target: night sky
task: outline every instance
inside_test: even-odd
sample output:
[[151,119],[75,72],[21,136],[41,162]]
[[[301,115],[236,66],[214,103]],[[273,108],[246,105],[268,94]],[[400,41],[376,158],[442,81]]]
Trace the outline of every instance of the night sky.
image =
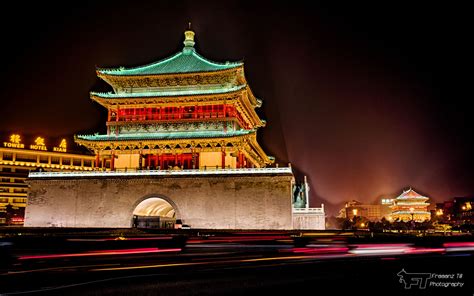
[[472,18],[467,7],[450,5],[389,2],[304,4],[296,1],[286,3],[221,1],[216,2],[194,1],[142,1],[89,3],[85,1],[69,2],[60,6],[45,3],[27,4],[19,1],[2,11],[0,21],[2,37],[1,105],[0,132],[4,134],[14,132],[55,137],[105,131],[106,110],[88,98],[89,91],[109,91],[108,86],[96,77],[95,67],[139,66],[170,56],[182,48],[183,32],[190,21],[196,34],[196,48],[200,54],[214,61],[244,60],[246,77],[255,95],[264,101],[258,112],[269,124],[259,132],[260,142],[268,154],[275,156],[280,164],[291,162],[299,177],[307,175],[310,183],[312,207],[324,202],[333,214],[343,201],[355,199],[370,203],[383,196],[394,197],[410,186],[435,201],[474,194],[474,159],[472,85]]

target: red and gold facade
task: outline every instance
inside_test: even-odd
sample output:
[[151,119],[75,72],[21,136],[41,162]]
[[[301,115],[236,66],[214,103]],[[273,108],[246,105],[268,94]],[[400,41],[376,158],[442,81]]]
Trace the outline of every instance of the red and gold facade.
[[120,169],[212,169],[265,167],[273,162],[273,158],[268,156],[257,142],[256,132],[259,127],[265,126],[265,121],[261,120],[255,111],[262,103],[253,94],[245,79],[243,63],[237,62],[218,63],[210,61],[197,54],[194,48],[194,32],[186,31],[183,51],[156,63],[134,68],[98,69],[96,74],[113,88],[113,93],[91,93],[91,99],[108,109],[107,135],[87,135],[77,136],[75,141],[96,153],[96,166],[113,170]]

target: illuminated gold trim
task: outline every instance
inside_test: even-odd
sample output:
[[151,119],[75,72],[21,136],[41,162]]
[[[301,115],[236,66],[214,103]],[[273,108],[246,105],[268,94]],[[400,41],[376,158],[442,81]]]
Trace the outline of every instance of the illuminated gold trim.
[[102,157],[111,155],[112,153],[117,154],[152,154],[171,153],[175,154],[188,153],[211,152],[219,151],[234,152],[240,151],[257,167],[264,167],[272,162],[257,142],[255,132],[247,135],[224,138],[175,139],[159,140],[150,140],[146,139],[140,140],[121,140],[93,141],[76,138],[76,143],[84,146],[93,151],[98,152]]
[[241,77],[243,72],[243,65],[228,69],[204,72],[168,73],[170,74],[140,75],[114,75],[101,73],[99,69],[96,72],[98,77],[99,77],[108,83],[115,89],[121,89],[133,87],[140,87],[147,86],[158,87],[195,85],[200,84],[200,85],[213,84],[225,84],[232,83],[237,80],[241,81],[246,79]]

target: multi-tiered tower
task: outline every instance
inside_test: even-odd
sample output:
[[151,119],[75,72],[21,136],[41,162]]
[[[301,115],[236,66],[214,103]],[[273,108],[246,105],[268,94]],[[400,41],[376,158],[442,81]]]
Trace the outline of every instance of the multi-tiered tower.
[[216,63],[199,55],[194,48],[194,31],[186,30],[183,50],[168,58],[148,65],[132,68],[98,69],[96,74],[113,88],[113,92],[105,93],[91,92],[91,98],[108,109],[107,134],[79,135],[75,139],[78,144],[85,146],[96,153],[96,166],[113,170],[121,169],[208,169],[265,167],[275,160],[266,154],[257,142],[256,132],[259,127],[265,126],[265,121],[260,119],[255,110],[263,103],[254,96],[245,78],[243,62]]
[[392,214],[391,216],[392,220],[412,221],[422,222],[426,220],[430,220],[431,216],[430,212],[428,210],[429,203],[427,203],[428,197],[423,196],[419,194],[410,188],[410,189],[405,191],[399,196],[395,199],[392,208]]

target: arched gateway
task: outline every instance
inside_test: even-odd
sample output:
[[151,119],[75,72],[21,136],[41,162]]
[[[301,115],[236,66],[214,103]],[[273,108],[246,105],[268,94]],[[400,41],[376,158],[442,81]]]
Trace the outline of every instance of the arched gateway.
[[169,199],[161,197],[150,197],[142,200],[135,208],[133,212],[132,223],[132,227],[149,228],[174,228],[176,221],[176,213],[177,215],[176,206]]

